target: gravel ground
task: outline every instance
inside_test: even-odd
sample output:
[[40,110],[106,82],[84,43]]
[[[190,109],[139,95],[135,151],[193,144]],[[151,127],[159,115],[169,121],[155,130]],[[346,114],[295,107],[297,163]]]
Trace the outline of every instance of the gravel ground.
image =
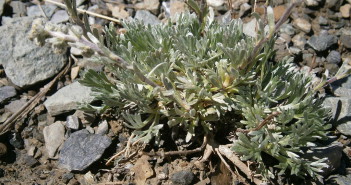
[[[116,163],[110,167],[105,165],[106,160],[126,146],[130,132],[124,128],[121,120],[117,120],[108,114],[98,116],[77,110],[80,103],[93,101],[90,90],[76,82],[83,70],[90,69],[101,71],[105,69],[102,65],[89,62],[80,56],[80,52],[71,47],[70,52],[77,57],[68,72],[57,80],[34,108],[24,117],[16,122],[14,129],[0,136],[0,184],[173,184],[233,184],[237,183],[250,184],[248,180],[238,179],[233,183],[228,169],[215,158],[209,165],[200,167],[196,165],[197,155],[185,157],[159,158],[144,156],[127,161],[120,165]],[[70,18],[63,9],[51,3],[44,3],[38,6],[35,1],[14,1],[0,0],[0,120],[2,124],[31,100],[37,96],[44,85],[49,83],[61,71],[68,56],[54,54],[48,46],[40,47],[28,40],[26,36],[35,17],[45,17],[53,23],[66,23]],[[277,36],[275,61],[278,61],[286,56],[292,56],[297,64],[317,80],[326,72],[333,77],[342,64],[351,62],[351,26],[350,22],[351,0],[303,0],[293,11],[288,20],[282,27]],[[316,155],[329,158],[330,165],[320,182],[277,179],[276,184],[351,184],[351,167],[350,163],[351,153],[350,143],[351,129],[351,78],[346,78],[327,87],[320,95],[325,98],[325,105],[331,107],[333,115],[332,141],[338,141],[319,148]],[[183,1],[173,0],[169,1],[149,0],[142,1],[134,0],[77,0],[77,7],[118,19],[141,19],[147,24],[158,24],[176,18],[177,14],[186,11],[187,7]],[[255,25],[251,15],[253,11],[263,15],[265,0],[233,0],[230,7],[227,0],[206,0],[213,9],[219,22],[225,22],[239,18],[243,19],[245,33],[251,35]],[[276,0],[272,4],[277,21],[289,5],[288,0]],[[96,29],[100,29],[109,21],[89,15],[89,21]]]

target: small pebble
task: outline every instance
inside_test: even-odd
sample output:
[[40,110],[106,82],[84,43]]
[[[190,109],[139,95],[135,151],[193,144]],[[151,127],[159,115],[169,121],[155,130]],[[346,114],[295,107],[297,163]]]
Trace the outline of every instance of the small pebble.
[[307,20],[302,18],[298,18],[294,20],[293,23],[294,26],[299,29],[306,33],[309,33],[310,32],[312,27],[311,23]]
[[326,59],[328,61],[326,62],[338,64],[341,62],[341,56],[339,52],[337,51],[331,51],[328,55]]

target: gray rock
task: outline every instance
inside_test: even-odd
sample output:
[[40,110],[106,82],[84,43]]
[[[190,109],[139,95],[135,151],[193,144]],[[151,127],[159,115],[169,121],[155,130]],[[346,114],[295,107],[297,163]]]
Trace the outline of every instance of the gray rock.
[[31,28],[33,18],[29,17],[22,17],[20,18],[13,18],[6,24],[0,27],[0,64],[4,67],[7,77],[16,85],[22,87],[26,87],[47,79],[57,74],[64,65],[67,57],[64,55],[60,55],[54,54],[49,45],[42,47],[38,46],[27,38],[27,34]]
[[328,25],[328,19],[327,19],[324,17],[323,16],[319,16],[318,19],[318,23],[321,25]]
[[341,124],[337,126],[337,130],[344,135],[349,136],[351,136],[351,121],[348,121],[348,122]]
[[340,38],[341,43],[346,47],[346,48],[351,49],[351,35],[342,34]]
[[44,127],[43,132],[45,142],[45,146],[48,153],[48,155],[50,158],[54,158],[58,149],[62,144],[65,138],[65,129],[62,123],[58,121],[48,126]]
[[291,53],[295,55],[297,55],[301,54],[302,50],[300,48],[294,47],[289,47],[290,54]]
[[296,35],[292,38],[292,42],[293,42],[295,47],[297,47],[301,49],[304,49],[305,45],[307,41],[304,34],[302,33]]
[[351,97],[351,89],[342,87],[337,87],[339,88],[333,89],[333,93],[335,96],[344,97]]
[[184,171],[180,171],[173,174],[171,178],[172,183],[176,185],[186,185],[191,184],[192,180],[193,182],[194,175],[190,170],[186,170]]
[[161,23],[161,21],[154,15],[148,11],[146,10],[137,10],[134,18],[137,20],[143,21],[145,24],[156,25]]
[[78,117],[74,115],[69,115],[71,116],[68,116],[65,123],[66,123],[66,127],[71,129],[75,130],[79,129],[79,121]]
[[26,15],[26,6],[23,2],[19,1],[11,1],[10,4],[11,8],[12,6],[13,16],[11,17],[21,17]]
[[351,115],[351,98],[345,97],[329,97],[325,99],[323,103],[324,107],[327,108],[331,109],[332,118],[336,121],[341,121],[345,119],[347,120]]
[[280,32],[285,33],[291,36],[295,34],[295,28],[290,24],[283,24],[280,29]]
[[65,142],[61,150],[59,160],[59,167],[68,169],[70,171],[74,170],[81,171],[85,169],[100,158],[104,152],[105,149],[110,146],[111,142],[110,138],[106,136],[91,134],[86,130],[81,130],[71,134],[69,138]]
[[[33,5],[29,7],[27,7],[27,14],[28,16],[37,17],[42,17],[44,16],[38,5]],[[45,14],[48,18],[51,18],[57,8],[57,6],[50,4],[45,5],[47,4],[43,5],[41,5],[42,9],[44,10]]]
[[210,6],[215,7],[219,7],[223,5],[225,1],[223,0],[206,0],[206,3]]
[[341,56],[339,52],[337,51],[331,51],[328,55],[326,59],[328,61],[326,62],[338,64],[341,62]]
[[96,133],[97,134],[103,135],[107,133],[108,129],[108,124],[106,120],[105,120],[101,122],[98,127]]
[[2,15],[4,6],[6,2],[4,1],[6,0],[0,0],[0,15]]
[[217,20],[218,20],[219,23],[223,25],[226,25],[230,23],[230,21],[232,21],[231,15],[231,11],[227,11],[224,15],[218,16]]
[[30,167],[34,167],[35,165],[39,163],[39,161],[34,158],[34,157],[26,155],[24,155],[22,159],[21,159],[24,164]]
[[7,105],[5,105],[5,111],[13,113],[15,113],[19,110],[20,110],[21,107],[25,105],[27,101],[25,99],[21,99],[19,100],[15,100],[11,102]]
[[91,89],[88,87],[82,85],[78,82],[75,82],[71,84],[64,87],[58,91],[50,97],[44,102],[44,104],[50,115],[53,116],[61,114],[79,108],[79,104],[89,103],[95,98],[89,94],[91,94]]
[[315,158],[319,158],[320,159],[325,158],[327,159],[326,162],[328,165],[328,167],[322,168],[323,172],[320,174],[325,177],[329,175],[330,173],[339,168],[342,155],[343,151],[343,145],[339,142],[334,142],[329,145],[324,147],[316,147],[309,150],[304,154],[303,153],[303,158],[311,159]]
[[347,77],[336,81],[331,84],[333,88],[342,87],[346,88],[351,89],[351,76],[349,76]]
[[317,0],[304,0],[304,1],[307,6],[314,7],[319,5],[319,1]]
[[351,174],[348,174],[345,176],[337,174],[338,175],[332,175],[329,177],[328,178],[328,182],[330,182],[326,184],[329,184],[345,185],[350,185],[351,183]]
[[74,176],[74,174],[72,173],[66,173],[62,175],[62,179],[63,183],[67,184]]
[[314,49],[319,52],[324,51],[330,47],[331,46],[337,43],[338,39],[335,35],[322,34],[318,36],[314,35],[307,41],[307,45],[308,44]]
[[256,19],[253,19],[249,22],[244,24],[243,27],[243,33],[247,35],[252,37],[256,37],[257,33],[255,30],[257,22]]
[[16,96],[17,93],[16,92],[15,88],[11,86],[2,86],[4,87],[0,87],[0,104],[4,103],[6,101],[10,98]]
[[60,23],[67,22],[69,20],[69,16],[66,10],[60,10],[56,12],[52,17],[50,21],[57,24]]
[[296,18],[295,20],[294,18],[293,24],[295,27],[301,30],[306,33],[309,33],[310,32],[312,27],[311,23],[307,20],[303,18]]
[[331,84],[332,90],[335,96],[346,97],[348,98],[351,97],[351,76],[346,77],[348,78],[344,78],[334,82]]

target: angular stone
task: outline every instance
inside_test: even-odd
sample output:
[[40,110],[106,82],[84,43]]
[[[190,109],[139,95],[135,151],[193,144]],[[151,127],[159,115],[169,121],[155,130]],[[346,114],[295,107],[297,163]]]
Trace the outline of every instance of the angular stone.
[[351,35],[342,34],[340,38],[341,43],[346,47],[346,48],[351,49]]
[[104,152],[105,149],[110,146],[111,140],[109,137],[95,134],[91,134],[86,130],[81,130],[71,134],[69,138],[65,142],[61,150],[59,158],[59,167],[67,169],[71,171],[74,170],[81,171],[85,169],[100,158]]
[[302,18],[298,18],[294,20],[293,23],[294,26],[299,29],[306,33],[309,33],[310,32],[312,27],[311,23],[307,20]]
[[1,104],[10,98],[16,96],[17,93],[16,92],[15,88],[11,86],[2,86],[4,87],[0,87],[0,104]]
[[243,27],[243,33],[247,35],[252,37],[256,37],[257,33],[255,30],[257,22],[256,19],[253,19],[249,22],[244,24]]
[[180,171],[173,174],[171,178],[172,183],[176,185],[186,185],[191,184],[192,180],[193,182],[194,175],[190,170],[186,170],[184,171]]
[[103,135],[107,133],[108,129],[108,124],[106,120],[105,120],[101,122],[98,127],[96,133],[97,134]]
[[329,108],[331,109],[332,117],[335,121],[338,121],[346,119],[351,116],[351,98],[345,97],[329,97],[325,99],[323,103],[324,107]]
[[79,120],[77,116],[73,115],[70,115],[72,116],[68,116],[66,119],[66,123],[65,121],[66,125],[66,127],[72,129],[77,130],[79,127]]
[[323,16],[319,16],[318,19],[318,23],[321,25],[328,25],[328,19],[327,19],[324,17]]
[[13,14],[12,17],[22,17],[26,15],[26,6],[24,2],[18,1],[11,1],[10,4],[11,8],[12,6],[12,10]]
[[345,97],[347,98],[351,97],[351,76],[344,78],[336,81],[331,84],[332,90],[335,96]]
[[21,99],[19,100],[15,100],[10,103],[7,105],[5,105],[5,110],[8,112],[15,113],[19,110],[20,110],[21,107],[25,105],[27,101],[25,99]]
[[32,17],[21,17],[10,19],[8,23],[0,27],[0,64],[4,67],[7,77],[16,85],[22,87],[26,87],[47,79],[57,74],[64,65],[67,57],[63,55],[54,54],[50,46],[46,45],[43,47],[39,47],[33,42],[29,40],[27,35],[31,27],[33,19]]
[[207,4],[208,5],[214,7],[219,7],[223,5],[225,1],[223,0],[206,0]]
[[295,28],[290,24],[283,24],[280,29],[280,32],[285,33],[291,36],[293,36],[295,33]]
[[161,21],[154,15],[148,11],[144,10],[138,10],[138,12],[137,10],[134,18],[136,19],[144,22],[144,24],[156,25],[161,23]]
[[324,51],[330,47],[331,46],[337,43],[338,39],[335,35],[322,34],[318,36],[314,35],[307,41],[307,45],[308,44],[314,49],[319,52]]
[[337,126],[337,130],[344,135],[349,136],[351,136],[351,121],[348,121],[348,122],[341,124]]
[[314,7],[319,5],[319,1],[315,0],[304,0],[306,5],[309,6],[310,6]]
[[65,129],[62,123],[60,122],[56,122],[48,126],[44,127],[43,132],[45,142],[45,146],[48,153],[48,155],[50,158],[54,158],[56,153],[58,149],[62,144],[65,138]]
[[95,98],[89,94],[91,94],[91,89],[88,87],[82,85],[78,82],[75,82],[71,84],[64,87],[58,91],[50,97],[44,102],[44,104],[50,115],[53,116],[61,114],[79,108],[79,104],[90,103]]
[[339,52],[337,51],[331,51],[328,55],[326,59],[328,61],[326,62],[338,64],[341,62],[341,56]]
[[346,4],[342,6],[341,5],[340,10],[341,14],[343,18],[349,18],[350,16],[351,5],[350,4]]
[[301,49],[304,49],[305,45],[307,41],[305,38],[305,34],[301,33],[296,35],[292,38],[292,42],[293,42],[295,47],[297,47]]
[[[37,17],[42,17],[44,16],[38,5],[32,5],[34,6],[27,7],[27,14],[28,16]],[[51,18],[57,8],[57,6],[50,4],[45,5],[47,4],[43,5],[41,5],[42,9],[44,10],[45,14],[48,18]]]
[[57,24],[60,23],[67,22],[69,20],[69,16],[66,10],[60,10],[56,12],[52,17],[50,21]]

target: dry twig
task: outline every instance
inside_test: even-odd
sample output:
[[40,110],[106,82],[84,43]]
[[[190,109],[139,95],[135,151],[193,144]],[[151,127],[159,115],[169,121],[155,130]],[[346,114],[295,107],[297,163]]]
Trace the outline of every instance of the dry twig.
[[197,148],[192,150],[176,151],[163,152],[149,153],[145,153],[146,155],[153,156],[164,156],[181,155],[188,155],[194,153],[200,152],[204,150],[207,145],[207,136],[204,136],[203,142],[201,146]]
[[[106,16],[93,12],[81,9],[82,8],[77,8],[77,11],[81,13],[85,13],[89,15],[104,19],[115,22],[115,23],[120,24],[121,24],[121,21],[110,17]],[[63,4],[55,1],[53,0],[43,0],[49,3],[55,4],[56,5],[62,8],[66,8],[66,5]]]
[[247,166],[240,160],[238,156],[236,156],[230,148],[231,145],[220,145],[218,148],[218,152],[227,158],[236,166],[249,178],[251,178],[251,181],[258,185],[262,184],[262,181],[254,177],[252,177],[251,170],[247,168]]
[[247,133],[251,132],[252,131],[256,131],[260,129],[267,124],[271,122],[272,118],[273,119],[280,114],[282,113],[280,112],[273,112],[273,113],[269,115],[255,128],[250,129],[246,130],[238,128],[236,131],[238,132]]

